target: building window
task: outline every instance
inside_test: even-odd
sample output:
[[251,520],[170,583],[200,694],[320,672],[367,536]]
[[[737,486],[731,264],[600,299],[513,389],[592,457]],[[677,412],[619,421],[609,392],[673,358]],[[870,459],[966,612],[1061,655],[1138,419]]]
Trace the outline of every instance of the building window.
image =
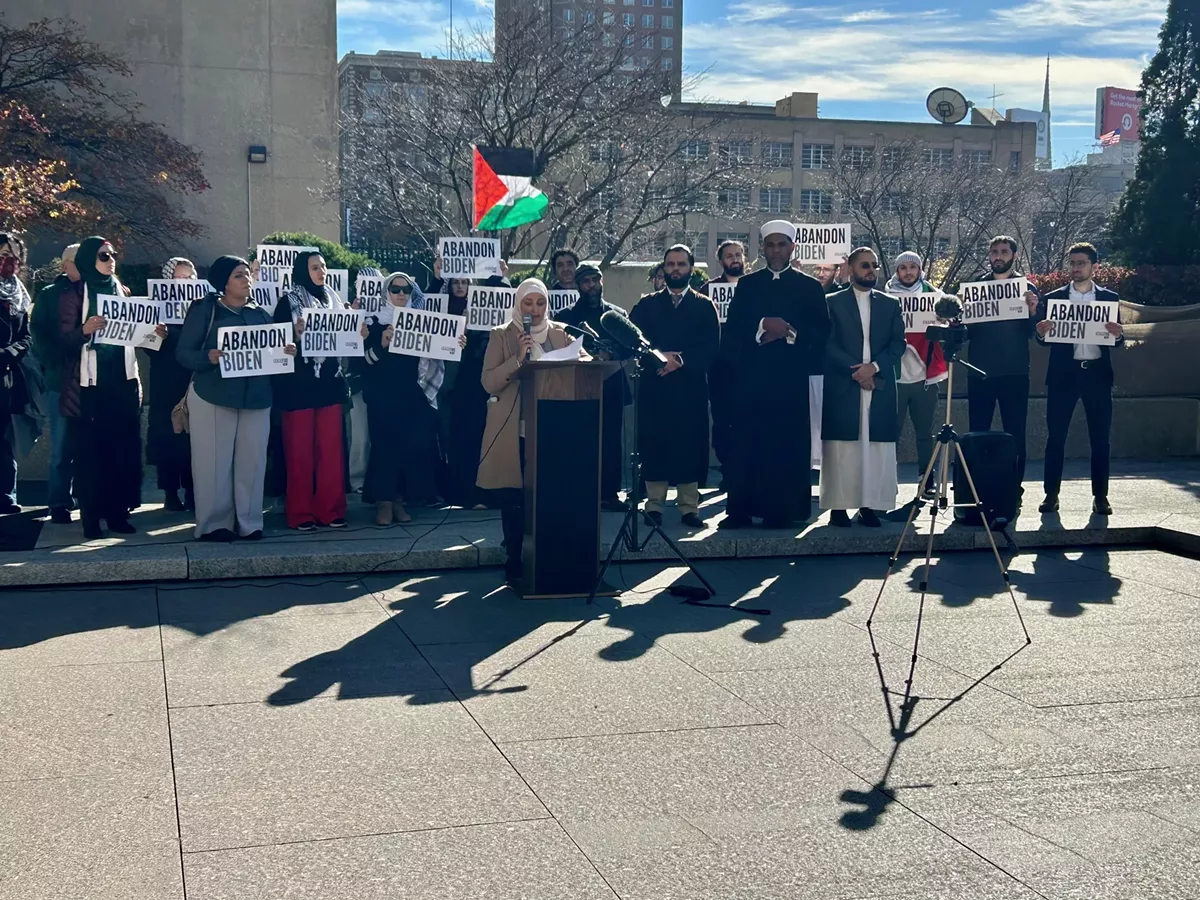
[[642,5],[646,7],[654,7],[654,0],[642,0]]
[[922,152],[922,161],[926,167],[946,169],[953,167],[953,150],[945,148],[924,148]]
[[623,25],[627,28],[633,28],[635,24],[635,14],[627,13],[622,15]]
[[834,144],[802,144],[802,169],[828,169],[833,167],[834,153]]
[[717,199],[718,203],[723,204],[741,209],[749,208],[751,203],[749,188],[731,188],[729,189],[721,190],[717,192]]
[[868,169],[872,167],[874,160],[874,146],[846,146],[843,152],[843,164],[846,168],[855,169]]
[[935,239],[934,254],[935,258],[944,258],[950,256],[950,239],[946,237],[938,237]]
[[663,9],[670,8],[674,8],[674,0],[662,0],[661,5]]
[[727,241],[738,241],[745,247],[750,248],[750,234],[739,232],[717,232],[717,247]]
[[759,188],[760,210],[771,213],[783,213],[790,212],[792,207],[792,189],[773,186],[764,186]]
[[585,11],[584,13],[583,20],[585,25],[594,25],[595,21],[595,13],[591,11]]
[[673,16],[669,15],[665,15],[661,17],[661,27],[664,29],[670,29],[674,27]]
[[642,28],[652,29],[654,26],[654,16],[651,14],[644,14],[642,17]]
[[[625,47],[632,48],[635,46],[636,35],[629,33],[624,36],[623,42]],[[632,60],[626,60],[625,62],[632,64]]]
[[832,195],[824,191],[812,189],[800,190],[799,210],[804,213],[819,214],[831,214],[833,209]]
[[564,21],[570,23],[574,21],[574,10],[568,7],[563,10],[563,15]]
[[647,35],[642,37],[642,48],[646,50],[653,50],[655,47],[654,35]]
[[673,61],[671,57],[664,57],[660,59],[660,69],[664,71],[670,71],[673,67]]
[[732,164],[750,164],[753,154],[753,141],[723,141],[718,144],[718,157],[721,162]]
[[844,197],[841,202],[842,213],[846,215],[865,215],[867,211],[867,206],[862,200],[851,197]]
[[705,160],[709,159],[710,147],[710,142],[706,141],[694,140],[683,142],[680,147],[680,151],[685,159],[694,161]]
[[966,166],[973,169],[983,169],[988,167],[991,162],[991,150],[969,149],[963,151],[963,161]]
[[903,214],[904,210],[904,205],[901,198],[894,195],[887,195],[884,199],[884,209],[886,214],[892,216],[898,216]]
[[607,252],[610,243],[609,236],[603,232],[598,231],[590,233],[588,246],[589,248],[588,255],[595,257],[603,257]]
[[610,33],[604,33],[602,36],[602,45],[606,47],[610,47],[614,46],[615,40],[614,36]]
[[661,41],[661,49],[666,50],[673,49],[673,37],[667,36],[662,36]]
[[780,142],[764,141],[762,145],[762,158],[765,166],[776,168],[791,168],[793,163],[793,144],[789,142]]
[[602,15],[602,25],[611,25],[615,24],[615,14],[611,11],[604,11]]
[[895,147],[887,147],[883,149],[881,160],[881,169],[886,172],[894,172],[902,170],[904,166],[905,154],[903,149]]
[[889,260],[893,260],[904,250],[902,239],[898,236],[889,236],[881,239],[880,246],[880,251],[883,256]]
[[1019,172],[1021,168],[1021,151],[1010,151],[1009,170],[1013,172]]

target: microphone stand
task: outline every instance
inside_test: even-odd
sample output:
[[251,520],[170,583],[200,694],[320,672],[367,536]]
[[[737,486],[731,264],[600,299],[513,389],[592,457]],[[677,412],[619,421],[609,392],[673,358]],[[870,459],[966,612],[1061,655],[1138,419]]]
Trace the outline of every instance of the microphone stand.
[[[641,553],[656,534],[682,563],[694,574],[704,587],[709,597],[716,595],[716,591],[687,557],[682,550],[642,508],[642,466],[639,440],[640,418],[640,385],[642,374],[641,358],[647,358],[655,363],[660,362],[647,345],[635,351],[635,363],[628,372],[633,400],[633,448],[630,454],[630,487],[627,498],[628,507],[621,526],[599,571],[596,582],[587,600],[588,605],[593,603],[597,594],[605,585],[604,578],[612,564],[618,549],[624,547],[628,553]],[[648,529],[645,539],[641,539],[639,532],[639,519],[643,520]]]

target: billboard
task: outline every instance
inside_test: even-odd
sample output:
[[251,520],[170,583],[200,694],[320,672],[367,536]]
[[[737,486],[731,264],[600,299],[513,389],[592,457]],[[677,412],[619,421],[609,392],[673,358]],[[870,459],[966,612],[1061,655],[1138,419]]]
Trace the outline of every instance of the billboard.
[[1037,124],[1036,153],[1036,160],[1047,160],[1049,156],[1049,132],[1050,118],[1049,114],[1041,111],[1025,109],[1008,109],[1005,116],[1011,122],[1032,122]]
[[1140,140],[1140,123],[1139,114],[1142,104],[1136,90],[1111,87],[1097,88],[1096,101],[1096,138],[1120,128],[1122,142]]

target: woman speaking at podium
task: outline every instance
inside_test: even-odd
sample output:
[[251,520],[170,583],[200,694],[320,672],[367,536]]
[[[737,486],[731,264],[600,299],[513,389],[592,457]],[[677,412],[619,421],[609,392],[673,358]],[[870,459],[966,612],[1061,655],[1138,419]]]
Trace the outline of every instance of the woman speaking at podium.
[[548,289],[540,279],[533,278],[523,281],[517,289],[509,323],[492,329],[484,358],[482,383],[489,396],[486,425],[482,442],[477,480],[478,487],[495,492],[496,505],[500,505],[507,558],[505,569],[506,583],[517,590],[522,574],[524,431],[520,405],[521,382],[516,374],[526,362],[539,360],[546,352],[566,347],[571,341],[566,331],[548,316]]

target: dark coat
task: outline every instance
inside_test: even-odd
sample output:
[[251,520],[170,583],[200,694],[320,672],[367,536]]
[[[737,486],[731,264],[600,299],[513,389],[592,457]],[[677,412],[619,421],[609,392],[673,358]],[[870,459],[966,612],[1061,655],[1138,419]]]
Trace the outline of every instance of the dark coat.
[[209,360],[209,351],[217,348],[219,329],[223,327],[250,326],[271,324],[271,313],[251,302],[236,310],[219,302],[216,294],[210,294],[191,305],[186,315],[175,350],[176,359],[182,368],[194,374],[193,386],[198,396],[216,406],[238,409],[264,409],[272,406],[272,376],[266,375],[226,379],[222,377],[219,366]]
[[[614,310],[625,316],[624,310],[602,299],[598,306],[592,306],[581,298],[554,316],[553,320],[565,326],[579,327],[585,323],[603,337],[605,333],[600,320],[605,311]],[[606,378],[604,388],[604,405],[627,405],[632,400],[624,370],[620,369]],[[600,349],[592,337],[584,335],[584,348],[592,357],[600,358]],[[618,359],[625,358],[626,354],[613,357]],[[572,332],[571,336],[574,340],[579,335]]]
[[52,283],[41,289],[34,304],[30,317],[32,348],[42,366],[45,391],[61,392],[65,358],[59,338],[59,299],[65,290],[78,290],[66,274],[60,274]]
[[[1030,318],[968,325],[969,348],[966,355],[967,361],[985,372],[989,377],[1010,376],[1028,376],[1030,368],[1030,341],[1034,336],[1034,320]],[[983,281],[995,280],[994,274],[989,273],[978,280]],[[980,378],[974,371],[968,370],[969,378]],[[1029,289],[1037,291],[1031,284]]]
[[[731,385],[735,464],[726,468],[730,515],[736,518],[756,516],[781,521],[808,518],[811,492],[810,481],[809,375],[823,373],[830,326],[826,298],[818,280],[789,268],[776,277],[766,269],[741,277],[731,302],[722,338],[722,356]],[[756,335],[762,318],[783,317],[796,331],[796,341],[778,340],[759,345]]]
[[[1080,366],[1074,358],[1074,343],[1047,343],[1034,330],[1037,342],[1050,348],[1045,384],[1049,385],[1059,383],[1075,375]],[[1046,318],[1049,300],[1068,300],[1070,295],[1070,283],[1041,296],[1035,321],[1041,321]],[[1105,374],[1110,385],[1114,379],[1110,353],[1111,347],[1100,345],[1101,354],[1099,360],[1089,361],[1088,367],[1097,367]],[[1095,284],[1096,301],[1118,302],[1119,294]],[[1116,345],[1121,346],[1125,339],[1123,335],[1117,338]],[[1120,319],[1118,305],[1118,324]]]
[[[317,376],[314,360],[305,357],[298,340],[293,372],[270,376],[273,380],[275,405],[284,411],[318,409],[344,404],[351,395],[338,358],[326,357]],[[323,300],[315,299],[303,286],[296,286],[288,293],[281,297],[275,309],[273,319],[275,323],[294,324],[306,308],[321,308],[336,309],[344,307],[339,298],[328,287],[323,290]]]
[[630,318],[656,350],[681,353],[684,367],[665,376],[646,370],[641,379],[639,442],[645,480],[681,484],[706,482],[709,465],[709,421],[708,372],[719,350],[720,330],[715,308],[709,299],[688,287],[678,306],[673,303],[669,289],[645,296],[632,308]]
[[0,413],[3,417],[0,421],[0,438],[8,424],[8,414],[22,412],[28,399],[21,360],[28,353],[30,346],[29,313],[28,309],[18,307],[15,300],[12,309],[0,304]]
[[[862,324],[853,288],[827,296],[831,330],[827,346],[822,415],[822,440],[855,441],[859,439],[862,389],[852,378],[852,366],[862,363]],[[875,389],[870,408],[870,439],[874,442],[893,442],[898,440],[900,428],[896,386],[900,363],[906,347],[904,326],[899,305],[895,299],[874,289],[871,293],[870,357],[880,370],[875,377]]]

